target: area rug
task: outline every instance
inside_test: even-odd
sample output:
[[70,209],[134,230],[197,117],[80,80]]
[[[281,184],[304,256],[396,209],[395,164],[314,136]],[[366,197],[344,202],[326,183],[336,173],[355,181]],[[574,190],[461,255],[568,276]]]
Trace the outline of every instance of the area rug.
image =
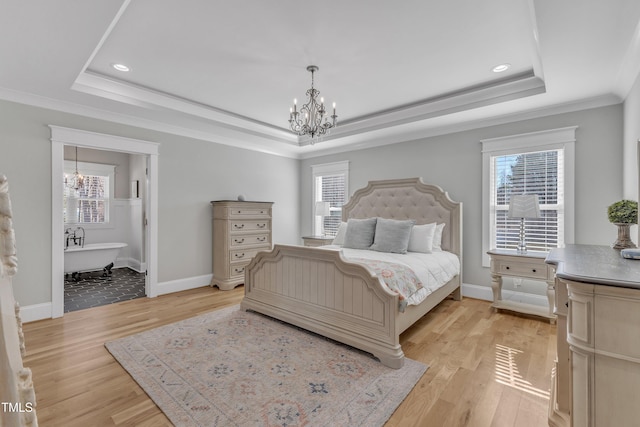
[[106,347],[176,426],[383,426],[428,368],[424,364],[405,358],[404,367],[396,370],[386,367],[368,354],[259,314],[240,311],[238,305],[106,343]]

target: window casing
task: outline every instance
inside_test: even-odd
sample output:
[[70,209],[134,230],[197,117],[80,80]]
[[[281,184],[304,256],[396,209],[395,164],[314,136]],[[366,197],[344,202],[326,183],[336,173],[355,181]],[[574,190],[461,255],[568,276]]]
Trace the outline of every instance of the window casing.
[[[313,182],[312,195],[312,216],[313,234],[317,235],[321,234],[322,226],[322,221],[324,221],[324,234],[330,236],[335,236],[341,221],[342,215],[342,207],[347,200],[348,184],[348,169],[349,165],[347,161],[341,162],[326,164],[312,166],[312,178]],[[315,203],[319,201],[330,202],[330,215],[323,218],[315,215]]]
[[[63,191],[63,217],[66,225],[80,225],[93,228],[110,227],[111,210],[113,197],[113,186],[116,166],[83,162],[78,162],[78,169],[84,177],[84,187],[77,191],[64,186]],[[65,161],[64,170],[65,175],[72,175],[76,166],[74,161]]]
[[511,195],[526,194],[539,194],[541,218],[525,220],[525,231],[528,249],[532,252],[545,252],[556,247],[562,247],[568,243],[573,243],[574,181],[574,163],[575,127],[552,130],[492,139],[482,141],[483,158],[483,266],[489,266],[490,260],[486,252],[491,249],[515,249],[519,238],[520,219],[508,218],[509,203]]

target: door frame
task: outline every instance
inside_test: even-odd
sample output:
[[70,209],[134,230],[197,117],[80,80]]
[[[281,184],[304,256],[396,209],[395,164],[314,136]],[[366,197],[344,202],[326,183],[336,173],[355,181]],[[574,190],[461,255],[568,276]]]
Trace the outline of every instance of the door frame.
[[145,292],[148,297],[156,297],[158,293],[157,266],[158,250],[158,228],[157,223],[158,213],[158,159],[159,143],[57,126],[49,125],[51,132],[51,169],[52,175],[51,183],[52,251],[52,275],[51,314],[52,318],[62,317],[64,312],[64,250],[63,189],[61,184],[64,178],[64,146],[66,145],[103,150],[145,155],[147,156],[147,187],[145,204],[146,216],[145,251],[147,264],[146,269]]

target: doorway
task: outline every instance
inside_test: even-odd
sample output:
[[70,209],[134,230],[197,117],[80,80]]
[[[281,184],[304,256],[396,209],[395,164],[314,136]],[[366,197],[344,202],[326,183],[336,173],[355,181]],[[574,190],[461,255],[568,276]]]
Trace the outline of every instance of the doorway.
[[159,144],[153,142],[138,140],[68,128],[51,126],[52,158],[52,277],[51,318],[60,317],[64,314],[64,250],[65,244],[64,237],[63,200],[63,190],[62,185],[64,173],[64,145],[69,146],[140,155],[144,156],[146,162],[145,181],[138,184],[144,188],[144,237],[142,247],[146,264],[144,268],[144,293],[149,297],[157,297],[157,202],[158,150]]

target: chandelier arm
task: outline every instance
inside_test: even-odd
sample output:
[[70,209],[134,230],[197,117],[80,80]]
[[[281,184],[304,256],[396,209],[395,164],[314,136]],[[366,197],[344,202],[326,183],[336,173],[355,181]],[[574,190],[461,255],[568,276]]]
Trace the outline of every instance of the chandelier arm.
[[290,129],[299,136],[309,135],[311,138],[311,145],[315,142],[314,138],[328,134],[330,129],[337,126],[337,116],[335,113],[335,102],[333,109],[333,114],[327,117],[323,99],[322,97],[318,103],[318,98],[321,92],[314,88],[314,73],[319,70],[317,66],[310,65],[306,69],[311,72],[311,88],[306,91],[306,95],[308,100],[298,111],[295,99],[293,108],[290,109],[290,115],[289,119]]

